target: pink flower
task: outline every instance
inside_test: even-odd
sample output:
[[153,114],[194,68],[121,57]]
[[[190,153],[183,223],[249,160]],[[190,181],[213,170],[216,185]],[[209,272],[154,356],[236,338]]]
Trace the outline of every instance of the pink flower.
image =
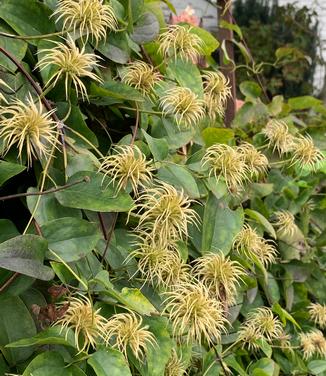
[[172,24],[175,24],[183,22],[190,24],[194,26],[199,26],[200,21],[198,17],[196,16],[195,15],[195,11],[191,6],[187,6],[185,10],[183,11],[178,15],[173,15],[172,18]]

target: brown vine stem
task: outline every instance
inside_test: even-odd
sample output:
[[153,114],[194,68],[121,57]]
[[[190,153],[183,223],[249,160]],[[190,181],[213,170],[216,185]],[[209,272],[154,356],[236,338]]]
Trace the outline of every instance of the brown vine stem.
[[89,178],[90,177],[86,176],[84,178],[68,184],[61,186],[57,188],[54,188],[40,192],[33,192],[27,193],[29,192],[4,196],[0,197],[0,201],[3,201],[22,197],[31,196],[40,196],[57,192],[68,188],[81,183],[85,182],[89,182]]
[[6,282],[0,287],[0,293],[4,291],[20,274],[21,273],[15,272],[14,274],[10,276]]

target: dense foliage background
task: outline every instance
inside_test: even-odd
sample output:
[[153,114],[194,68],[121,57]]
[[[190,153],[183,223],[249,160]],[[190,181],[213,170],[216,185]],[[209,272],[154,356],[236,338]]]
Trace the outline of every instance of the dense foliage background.
[[224,107],[230,94],[229,85],[211,55],[219,46],[219,42],[205,30],[185,24],[170,27],[165,24],[159,1],[129,0],[0,0],[0,134],[2,157],[0,162],[1,206],[0,237],[0,374],[32,376],[105,375],[242,375],[261,376],[326,374],[326,262],[325,107],[321,101],[310,96],[296,96],[286,99],[279,95],[268,101],[256,81],[242,81],[239,86],[245,101],[229,129],[223,126]]

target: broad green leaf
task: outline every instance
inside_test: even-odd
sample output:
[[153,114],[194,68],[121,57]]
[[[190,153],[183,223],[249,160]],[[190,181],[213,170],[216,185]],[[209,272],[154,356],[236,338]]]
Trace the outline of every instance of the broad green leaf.
[[179,189],[181,188],[184,190],[185,194],[192,198],[200,198],[200,193],[197,184],[193,176],[185,167],[175,164],[170,163],[166,165],[158,170],[157,177],[161,180],[165,181]]
[[43,265],[44,256],[47,249],[47,244],[46,240],[38,236],[28,234],[15,237],[0,244],[0,267],[5,269],[23,274],[28,276],[47,281],[52,279],[54,275],[53,271],[48,267]]
[[4,161],[0,161],[0,186],[13,176],[17,175],[26,169],[26,167],[19,164],[17,164],[9,162]]
[[204,55],[209,56],[219,47],[219,43],[218,41],[211,33],[204,29],[199,27],[193,26],[192,25],[190,32],[193,33],[197,35],[203,40],[204,44],[202,48],[202,51]]
[[243,81],[240,85],[240,90],[243,95],[250,99],[255,99],[261,96],[262,90],[259,85],[255,82],[251,81]]
[[109,212],[122,212],[129,211],[133,205],[133,201],[129,195],[122,191],[117,192],[116,188],[109,184],[109,178],[104,178],[104,175],[99,173],[87,171],[80,171],[72,176],[68,181],[68,184],[80,180],[85,177],[88,176],[88,181],[70,187],[64,190],[56,192],[55,195],[61,205],[73,208],[85,209],[94,211]]
[[[64,261],[69,262],[76,261],[84,257],[94,249],[101,236],[98,229],[97,224],[89,222],[85,220],[76,218],[71,218],[61,218],[47,223],[42,226],[42,233],[44,237],[48,242],[49,248],[55,251]],[[48,254],[49,259],[54,257]]]
[[274,303],[272,307],[273,311],[278,314],[284,326],[285,326],[287,321],[289,321],[292,323],[300,330],[301,328],[300,326],[291,314],[290,314],[277,303]]
[[237,361],[234,355],[230,355],[224,359],[225,363],[231,368],[235,370],[241,376],[248,376],[248,375],[242,367]]
[[160,26],[157,17],[151,12],[146,12],[139,18],[134,26],[133,32],[131,35],[132,40],[139,44],[147,43],[153,41],[158,35],[160,30]]
[[311,108],[317,107],[323,104],[321,100],[311,96],[300,96],[302,97],[290,98],[288,102],[288,103],[292,110],[303,110]]
[[220,251],[226,254],[230,251],[234,238],[241,229],[243,225],[244,216],[241,207],[234,211],[230,209],[223,200],[218,200],[214,195],[210,194],[205,206],[202,228],[202,236],[201,253],[204,254],[210,252],[218,252]]
[[161,317],[146,317],[143,324],[148,325],[149,329],[155,336],[157,344],[156,346],[149,346],[148,351],[146,357],[147,361],[142,372],[143,376],[159,376],[164,375],[165,367],[170,357],[171,352],[173,343],[168,330],[168,319]]
[[94,97],[115,99],[121,101],[125,100],[130,101],[143,102],[144,98],[139,91],[121,82],[115,81],[106,81],[101,87],[93,83],[90,86],[90,96]]
[[201,133],[206,146],[207,147],[209,147],[217,143],[223,144],[227,144],[234,139],[234,132],[232,129],[220,128],[207,127]]
[[168,155],[169,150],[169,146],[165,138],[160,138],[160,139],[152,137],[142,129],[143,134],[145,138],[149,148],[153,156],[155,161],[160,161],[165,159]]
[[237,33],[241,40],[242,38],[243,40],[243,36],[241,28],[236,24],[230,23],[222,19],[219,26],[222,28],[226,29],[231,30]]
[[263,215],[256,211],[251,209],[245,209],[245,214],[252,219],[256,220],[257,222],[261,224],[270,235],[275,239],[276,239],[276,234],[274,229],[272,225]]
[[[81,218],[82,214],[80,210],[72,208],[62,206],[56,198],[53,192],[50,194],[42,195],[39,201],[34,217],[39,225],[43,226],[42,225],[53,220],[63,217],[70,217]],[[36,194],[35,196],[27,196],[26,200],[28,208],[32,214],[39,198]],[[35,193],[40,191],[35,188],[31,187],[26,191],[29,193]]]
[[11,364],[15,364],[25,360],[30,357],[33,352],[33,349],[7,349],[3,347],[9,343],[16,341],[22,338],[31,337],[36,334],[36,330],[34,321],[25,305],[19,297],[2,295],[0,298],[0,345],[2,348],[2,352],[6,359]]
[[[27,49],[27,43],[21,40],[9,38],[0,35],[0,44],[3,48],[14,56],[19,62],[23,59],[26,53]],[[10,60],[2,54],[0,54],[0,65],[6,69],[11,70],[9,71],[14,72],[17,70],[17,66]],[[0,31],[7,33],[12,33],[11,29],[5,25],[0,25]]]
[[122,353],[116,350],[112,349],[100,349],[91,355],[88,360],[88,364],[92,367],[94,371],[97,376],[131,376],[131,373],[124,357]]
[[201,77],[200,72],[196,65],[192,64],[190,61],[186,61],[179,59],[170,59],[167,69],[167,73],[170,78],[174,79],[178,82],[180,86],[189,88],[193,92],[198,95],[199,98],[203,98],[203,86]]
[[313,360],[308,363],[308,368],[310,372],[314,375],[318,375],[323,374],[326,370],[326,360]]
[[124,32],[120,32],[118,33],[110,33],[107,39],[103,39],[97,47],[97,50],[101,52],[104,56],[116,63],[121,64],[125,64],[128,62],[130,55],[130,50],[127,39],[127,34]]
[[6,219],[0,219],[0,243],[1,243],[7,240],[16,236],[20,235],[15,225],[10,220]]
[[270,304],[273,304],[279,301],[281,296],[280,295],[280,290],[277,282],[274,277],[271,273],[267,273],[267,280],[266,282],[262,280],[262,285],[266,296]]
[[33,336],[28,338],[24,338],[14,342],[9,343],[6,347],[9,348],[16,348],[36,346],[49,345],[63,345],[73,347],[75,347],[74,336],[73,332],[70,329],[67,336],[65,331],[62,332],[60,326],[54,326],[45,329]]
[[255,376],[278,376],[279,374],[280,369],[278,365],[271,359],[267,358],[262,358],[258,360],[258,361],[251,365],[249,371],[250,371],[250,375]]
[[0,11],[0,17],[5,21],[18,33],[22,35],[37,35],[51,33],[55,31],[54,19],[50,17],[52,12],[47,6],[36,0],[2,0]]
[[53,351],[46,351],[35,357],[30,363],[25,370],[22,376],[66,376],[73,376],[69,369],[65,368],[65,363],[63,358],[61,354],[57,352]]

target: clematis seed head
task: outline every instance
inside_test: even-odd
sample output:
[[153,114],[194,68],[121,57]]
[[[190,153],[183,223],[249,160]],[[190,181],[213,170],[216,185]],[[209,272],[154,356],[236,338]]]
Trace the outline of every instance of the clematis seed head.
[[310,319],[316,323],[319,327],[323,329],[326,328],[326,307],[325,303],[324,305],[317,303],[311,303],[308,307]]
[[286,210],[280,210],[282,211],[278,211],[274,214],[275,220],[273,224],[276,229],[279,236],[292,236],[296,233],[297,227],[295,223],[295,219],[294,215],[290,212]]
[[301,346],[303,351],[303,355],[304,359],[308,359],[312,357],[313,356],[318,356],[324,358],[326,353],[326,339],[321,331],[316,329],[314,329],[309,332],[305,333],[300,333],[299,337]]
[[287,153],[292,151],[293,145],[293,136],[289,132],[287,124],[284,121],[273,119],[272,118],[261,132],[265,135],[269,142],[268,147],[273,149],[273,151],[277,150],[280,155]]
[[325,159],[323,155],[320,151],[314,144],[313,140],[309,135],[303,136],[302,135],[296,138],[295,138],[293,143],[291,165],[297,165],[301,169],[307,167],[312,170],[315,171],[319,164]]

